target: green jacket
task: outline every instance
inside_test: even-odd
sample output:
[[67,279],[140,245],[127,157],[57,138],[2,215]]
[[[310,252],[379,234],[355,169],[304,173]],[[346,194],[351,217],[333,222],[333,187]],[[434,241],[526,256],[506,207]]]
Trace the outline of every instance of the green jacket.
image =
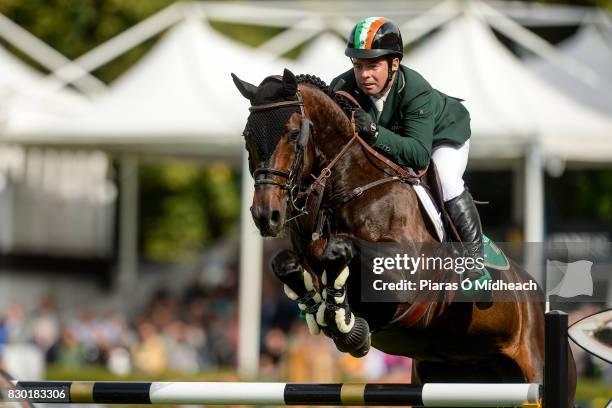
[[[420,74],[413,70],[401,65],[391,90],[387,98],[381,115],[378,121],[379,134],[374,147],[388,156],[400,165],[418,170],[426,167],[429,163],[433,147],[442,144],[462,145],[470,136],[470,116],[460,99],[448,96],[432,87]],[[355,97],[365,111],[376,119],[376,110],[370,98],[358,88],[352,69],[335,78],[330,85],[332,89],[341,78],[345,81],[343,89]]]

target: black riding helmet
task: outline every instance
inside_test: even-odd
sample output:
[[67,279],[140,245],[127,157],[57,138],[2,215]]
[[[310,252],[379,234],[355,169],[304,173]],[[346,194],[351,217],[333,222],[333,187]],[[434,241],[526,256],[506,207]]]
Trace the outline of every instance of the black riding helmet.
[[388,64],[388,76],[385,86],[385,89],[394,76],[391,67],[394,58],[402,59],[403,55],[403,43],[399,29],[394,23],[387,19],[382,17],[369,17],[360,21],[353,29],[349,37],[346,49],[344,54],[353,59],[368,59],[386,56]]
[[397,57],[401,60],[403,56],[403,44],[399,28],[391,21],[382,17],[368,17],[356,24],[351,33],[344,54],[351,58],[366,59],[375,58],[387,55]]

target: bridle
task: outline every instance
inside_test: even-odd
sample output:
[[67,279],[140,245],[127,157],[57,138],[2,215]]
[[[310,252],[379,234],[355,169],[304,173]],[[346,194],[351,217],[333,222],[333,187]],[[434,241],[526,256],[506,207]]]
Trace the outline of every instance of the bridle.
[[[296,154],[289,171],[264,166],[253,170],[253,176],[255,180],[255,187],[262,185],[274,185],[284,190],[288,190],[292,207],[298,214],[296,217],[306,212],[304,206],[299,206],[301,182],[300,175],[303,169],[304,161],[304,155],[310,134],[312,123],[305,114],[303,98],[301,94],[298,90],[296,93],[297,100],[291,101],[282,101],[252,106],[249,109],[250,112],[259,112],[269,110],[296,106],[300,108],[301,119],[300,122],[300,132],[295,145]],[[270,177],[270,174],[284,178],[287,182],[282,184]],[[258,178],[263,174],[264,178]]]
[[[289,171],[264,166],[254,170],[255,187],[262,185],[274,185],[289,192],[289,200],[295,213],[287,222],[312,212],[318,212],[322,197],[322,191],[332,173],[332,169],[344,154],[356,143],[361,144],[366,151],[392,169],[395,174],[355,188],[339,200],[339,204],[345,204],[355,198],[360,196],[366,191],[382,184],[398,181],[410,184],[420,184],[422,176],[426,170],[416,173],[404,169],[376,151],[363,140],[357,133],[355,128],[354,113],[351,117],[351,124],[353,131],[353,136],[319,174],[305,191],[301,191],[301,180],[300,176],[303,170],[304,156],[311,130],[315,131],[313,124],[306,115],[302,96],[299,90],[296,90],[296,100],[275,102],[251,106],[248,111],[255,112],[296,106],[300,108],[301,118],[300,132],[295,144],[296,154]],[[287,183],[281,183],[268,176],[273,175],[286,179]],[[308,200],[311,195],[317,195],[317,199],[313,200],[314,204],[309,205]],[[336,93],[346,94],[342,90]],[[258,177],[263,175],[263,179]]]

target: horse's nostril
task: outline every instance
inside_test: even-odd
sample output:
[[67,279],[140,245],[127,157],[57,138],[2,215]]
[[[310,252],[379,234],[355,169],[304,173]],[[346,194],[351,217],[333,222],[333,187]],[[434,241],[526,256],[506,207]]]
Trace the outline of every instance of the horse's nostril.
[[271,223],[275,225],[279,223],[280,221],[281,216],[280,211],[276,210],[272,211],[272,212],[270,220],[271,220]]

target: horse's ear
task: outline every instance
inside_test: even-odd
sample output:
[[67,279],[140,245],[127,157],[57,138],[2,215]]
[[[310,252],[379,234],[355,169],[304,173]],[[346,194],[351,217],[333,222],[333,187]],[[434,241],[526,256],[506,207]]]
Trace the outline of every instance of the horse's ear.
[[258,87],[240,79],[233,73],[231,73],[232,78],[234,83],[242,95],[247,99],[253,102],[258,89]]
[[297,82],[296,78],[292,72],[286,68],[284,69],[283,78],[283,86],[285,91],[288,96],[292,96],[296,94],[297,90]]

